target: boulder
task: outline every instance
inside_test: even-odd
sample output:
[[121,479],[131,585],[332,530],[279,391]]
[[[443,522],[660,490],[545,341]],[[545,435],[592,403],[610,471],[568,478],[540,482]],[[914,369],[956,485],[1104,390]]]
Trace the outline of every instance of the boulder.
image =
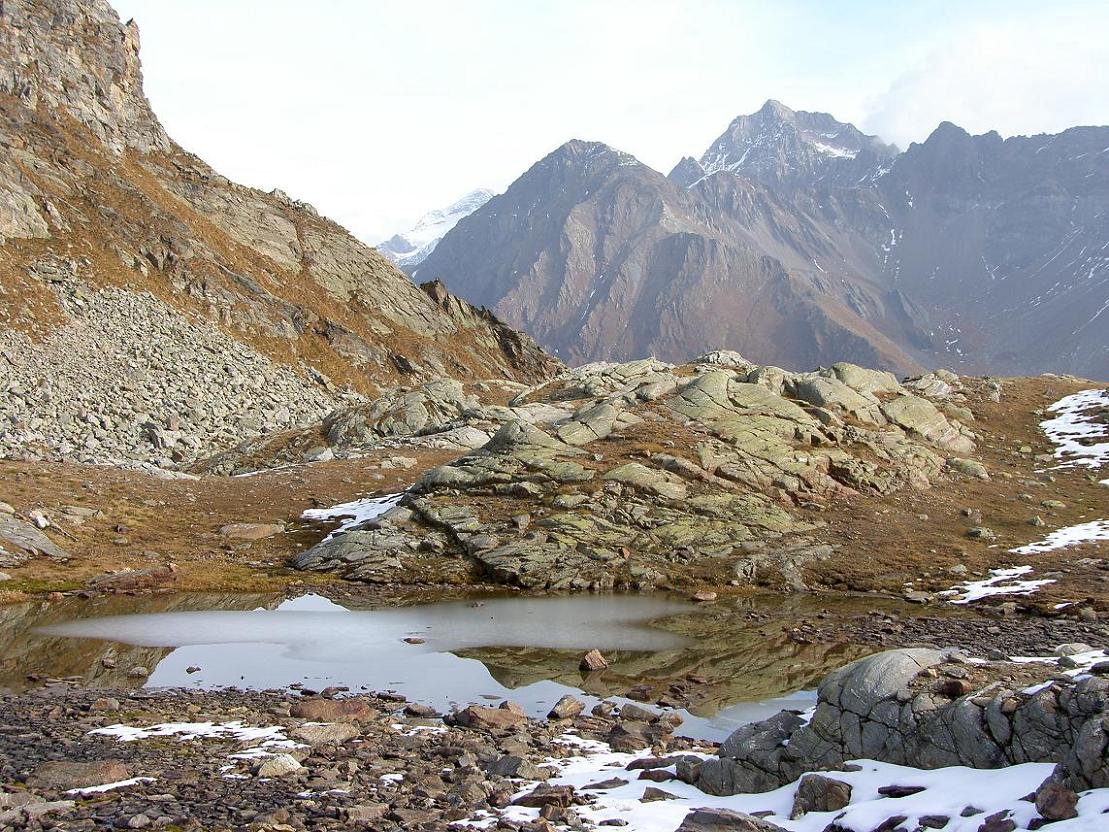
[[787,832],[782,827],[759,818],[743,813],[721,808],[703,808],[690,811],[685,817],[676,832]]
[[881,411],[890,421],[905,430],[912,436],[918,437],[943,450],[961,454],[971,454],[975,448],[974,442],[963,434],[928,400],[909,394],[904,394],[881,404]]
[[599,650],[594,649],[587,652],[583,657],[578,668],[584,672],[596,672],[608,668],[608,662]]
[[1071,819],[1078,817],[1077,806],[1078,796],[1075,791],[1063,785],[1049,780],[1039,787],[1035,795],[1035,801],[1036,809],[1045,820],[1052,822]]
[[455,718],[456,724],[468,728],[492,731],[503,731],[513,729],[527,720],[526,716],[512,709],[504,708],[494,708],[477,705],[471,705],[456,713]]
[[309,723],[297,727],[290,733],[294,738],[314,747],[342,744],[361,735],[361,731],[351,722],[337,722],[335,723]]
[[40,764],[28,779],[28,785],[37,788],[48,788],[66,790],[93,787],[130,779],[131,775],[125,764],[118,760],[86,761],[53,761]]
[[303,767],[300,762],[289,754],[278,754],[264,760],[258,767],[256,771],[257,776],[265,778],[278,778],[299,772]]
[[902,389],[897,379],[892,373],[865,368],[846,362],[839,362],[832,365],[830,371],[836,379],[857,392],[873,394],[878,393],[896,393]]
[[976,460],[958,457],[951,457],[946,462],[947,468],[958,473],[978,479],[983,480],[990,480],[988,471],[982,463]]
[[840,411],[863,423],[873,425],[882,425],[886,423],[878,402],[872,395],[860,393],[835,378],[829,378],[817,375],[805,375],[796,377],[787,383],[786,390],[795,398],[819,407]]
[[569,719],[579,715],[584,711],[585,707],[584,703],[572,695],[567,694],[560,698],[552,708],[548,715],[552,719]]
[[367,701],[359,698],[329,699],[325,698],[314,698],[298,701],[292,706],[290,712],[293,717],[318,722],[354,722],[374,719],[379,712]]
[[795,820],[810,812],[824,812],[837,811],[847,806],[851,800],[852,788],[848,783],[818,774],[806,774],[799,781],[790,817]]

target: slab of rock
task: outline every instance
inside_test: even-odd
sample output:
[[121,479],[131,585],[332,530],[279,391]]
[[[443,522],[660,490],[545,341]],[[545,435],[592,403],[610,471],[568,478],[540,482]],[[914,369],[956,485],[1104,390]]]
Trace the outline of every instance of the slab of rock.
[[892,422],[901,427],[912,435],[919,437],[939,448],[959,454],[971,454],[975,449],[974,442],[963,434],[928,400],[912,395],[903,395],[882,404],[881,411]]
[[303,767],[300,762],[288,754],[279,754],[264,760],[255,773],[260,777],[271,778],[283,777],[300,771]]
[[389,806],[385,803],[372,803],[370,804],[360,804],[340,809],[340,817],[345,823],[359,825],[368,824],[381,819],[389,812]]
[[93,787],[130,779],[131,775],[124,763],[118,760],[103,760],[89,762],[67,761],[53,761],[40,764],[28,779],[28,784],[35,788],[51,788],[64,790]]
[[350,722],[373,719],[379,713],[367,701],[359,698],[335,699],[318,698],[299,701],[292,706],[290,712],[293,717],[319,722]]
[[569,719],[579,715],[584,711],[585,704],[572,695],[568,694],[560,698],[552,708],[547,717],[553,719]]
[[522,757],[514,755],[505,755],[496,760],[489,769],[490,775],[512,778],[517,778],[534,781],[539,780],[548,780],[549,772],[541,768]]
[[573,787],[568,785],[553,786],[545,784],[540,784],[529,793],[520,797],[513,801],[513,805],[535,808],[542,808],[548,806],[555,806],[561,808],[566,808],[570,806],[575,796],[575,791]]
[[69,558],[69,553],[57,545],[40,529],[7,513],[0,512],[0,546],[21,551],[27,556],[45,556],[54,560],[64,561]]
[[958,457],[951,457],[946,462],[946,466],[950,469],[959,473],[975,478],[986,481],[990,479],[988,471],[982,463],[976,460]]
[[360,736],[361,732],[352,722],[338,722],[334,723],[315,723],[302,725],[294,729],[290,734],[295,738],[304,742],[313,747],[340,744]]
[[469,728],[496,731],[510,730],[526,721],[526,715],[507,708],[494,708],[477,705],[471,705],[456,713],[455,718],[456,724]]
[[89,580],[88,585],[91,589],[108,592],[117,591],[129,591],[138,589],[153,588],[174,582],[177,578],[176,569],[172,566],[163,566],[146,569],[136,570],[127,570],[97,576]]
[[219,531],[222,536],[232,539],[250,541],[255,541],[265,539],[281,533],[285,531],[285,526],[281,524],[247,523],[235,523],[222,526]]
[[659,713],[631,702],[629,702],[621,707],[619,716],[621,720],[625,720],[638,721],[650,723],[658,721],[659,717]]
[[692,809],[675,832],[787,832],[782,827],[747,814],[726,809],[712,808]]
[[635,462],[630,462],[611,469],[602,476],[604,480],[618,482],[671,500],[682,500],[687,496],[688,490],[681,478],[666,471],[651,468]]

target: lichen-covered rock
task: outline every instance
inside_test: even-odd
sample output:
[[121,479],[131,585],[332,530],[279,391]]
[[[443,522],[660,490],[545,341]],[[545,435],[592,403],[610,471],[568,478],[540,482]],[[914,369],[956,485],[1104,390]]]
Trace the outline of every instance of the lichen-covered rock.
[[936,451],[966,437],[927,400],[906,394],[889,375],[846,364],[807,375],[722,361],[677,368],[652,360],[615,364],[595,364],[566,371],[547,383],[521,391],[504,406],[467,405],[457,386],[437,382],[350,413],[377,414],[366,425],[390,424],[387,444],[428,444],[466,428],[493,432],[488,441],[457,459],[423,473],[404,502],[414,514],[400,523],[384,517],[376,525],[333,538],[296,558],[300,568],[338,572],[361,580],[401,579],[405,571],[440,560],[434,574],[460,579],[467,574],[528,589],[648,588],[673,577],[703,576],[803,591],[808,566],[834,555],[833,547],[811,536],[822,524],[796,507],[824,505],[862,492],[885,494],[904,488],[925,489],[944,474],[945,456]]

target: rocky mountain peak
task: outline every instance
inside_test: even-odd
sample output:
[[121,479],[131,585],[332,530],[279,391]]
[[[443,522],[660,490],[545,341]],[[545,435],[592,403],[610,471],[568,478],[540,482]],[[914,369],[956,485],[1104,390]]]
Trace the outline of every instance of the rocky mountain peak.
[[640,165],[639,161],[632,155],[601,142],[573,139],[562,145],[542,160],[538,165],[566,164],[598,169],[602,166],[617,164],[628,166]]
[[67,0],[46,4],[15,0],[0,3],[0,53],[4,54],[5,72],[0,75],[0,92],[14,96],[31,109],[39,106],[74,117],[117,154],[125,148],[168,151],[172,143],[150,107],[143,91],[139,52],[139,32],[134,20],[122,25],[107,0]]
[[[894,156],[897,148],[862,132],[849,123],[840,122],[827,113],[795,111],[775,100],[768,100],[758,112],[737,117],[698,160],[702,176],[724,171],[748,177],[772,186],[807,186],[823,182],[848,182],[852,176]],[[675,180],[687,184],[697,169],[683,159]]]

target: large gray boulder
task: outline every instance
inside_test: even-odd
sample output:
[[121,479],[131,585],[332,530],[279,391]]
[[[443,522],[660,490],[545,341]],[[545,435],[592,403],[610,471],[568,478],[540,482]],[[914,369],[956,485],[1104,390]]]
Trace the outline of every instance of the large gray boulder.
[[814,770],[835,770],[851,759],[870,759],[927,769],[954,766],[996,768],[1030,762],[1057,762],[1055,777],[1062,785],[1078,790],[1109,785],[1109,678],[1094,676],[1058,679],[1042,687],[1013,691],[996,682],[970,684],[966,668],[950,653],[925,648],[886,651],[860,660],[828,675],[818,687],[818,702],[810,721],[789,710],[738,730],[722,744],[717,759],[704,761],[697,785],[706,792],[719,795],[773,790]]

